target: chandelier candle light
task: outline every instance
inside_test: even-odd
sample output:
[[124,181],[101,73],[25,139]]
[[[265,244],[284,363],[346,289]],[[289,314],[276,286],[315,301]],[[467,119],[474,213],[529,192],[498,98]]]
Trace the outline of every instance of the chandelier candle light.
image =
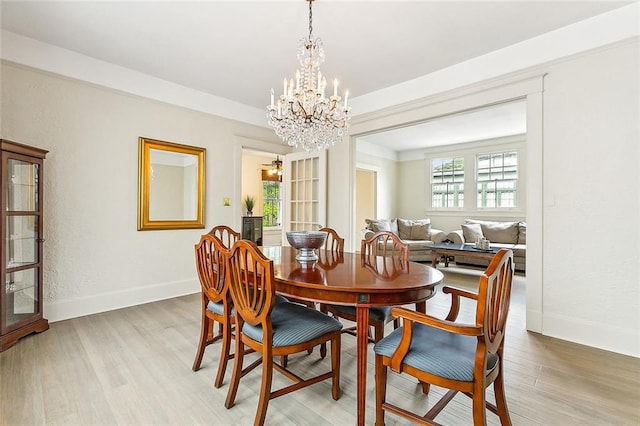
[[296,71],[295,80],[284,78],[283,85],[283,92],[275,104],[274,91],[272,87],[271,92],[271,101],[267,109],[268,124],[274,128],[276,134],[290,146],[301,147],[308,152],[312,152],[330,147],[343,138],[348,126],[350,108],[347,106],[348,90],[344,93],[344,105],[342,99],[338,94],[338,81],[334,78],[333,85],[333,95],[327,98],[325,94],[327,83],[326,78],[320,73],[320,65],[325,59],[323,43],[319,37],[315,38],[312,35],[312,0],[306,0],[309,4],[309,35],[299,41],[297,53],[301,68]]

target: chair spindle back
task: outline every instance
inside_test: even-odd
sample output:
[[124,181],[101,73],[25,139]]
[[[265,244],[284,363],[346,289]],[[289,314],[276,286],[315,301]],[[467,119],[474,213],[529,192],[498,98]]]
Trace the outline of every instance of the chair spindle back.
[[212,228],[207,234],[218,237],[225,247],[229,249],[233,246],[233,244],[241,238],[241,234],[235,231],[228,226],[224,225],[219,225]]
[[275,289],[273,285],[274,278],[273,261],[267,258],[253,242],[246,240],[239,240],[233,246],[228,257],[228,274],[229,288],[235,309],[246,322],[254,326],[266,322],[275,302]]
[[196,266],[199,279],[202,289],[209,299],[215,303],[221,302],[227,295],[226,264],[226,257],[228,250],[224,245],[220,239],[209,234],[205,234],[201,236],[199,243],[195,245]]

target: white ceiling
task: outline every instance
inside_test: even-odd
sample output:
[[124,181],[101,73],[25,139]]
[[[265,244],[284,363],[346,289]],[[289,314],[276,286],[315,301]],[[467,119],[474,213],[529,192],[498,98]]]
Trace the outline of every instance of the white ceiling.
[[[259,1],[17,1],[3,0],[1,4],[2,29],[207,93],[263,109],[269,101],[269,88],[278,90],[284,77],[293,75],[297,66],[296,49],[298,40],[308,33],[308,5],[304,0]],[[321,71],[331,80],[335,77],[356,97],[418,77],[631,3],[612,1],[361,1],[317,0],[313,2],[313,33],[324,40],[326,59]],[[393,139],[390,147],[395,150],[411,149],[418,141],[405,132],[400,143],[390,135],[371,138],[372,143],[387,143]],[[464,124],[459,116],[448,121],[455,124],[454,129],[479,128],[477,124]],[[433,134],[450,133],[442,122],[429,124]],[[503,108],[510,118],[519,116],[511,108]],[[489,118],[499,123],[498,111],[492,111]],[[487,117],[479,113],[466,118],[480,117],[486,125]],[[496,128],[485,130],[495,133]]]
[[398,152],[423,148],[499,138],[526,133],[526,102],[522,100],[492,106],[438,118],[410,126],[358,137],[358,139],[374,144],[379,145]]

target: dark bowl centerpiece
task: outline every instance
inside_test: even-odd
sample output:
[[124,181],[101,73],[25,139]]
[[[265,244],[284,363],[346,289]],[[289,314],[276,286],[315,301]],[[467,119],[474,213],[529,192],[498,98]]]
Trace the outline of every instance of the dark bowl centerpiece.
[[285,234],[290,245],[298,250],[298,254],[296,255],[296,259],[301,262],[310,262],[317,261],[318,257],[315,251],[324,245],[328,233],[323,231],[289,231]]

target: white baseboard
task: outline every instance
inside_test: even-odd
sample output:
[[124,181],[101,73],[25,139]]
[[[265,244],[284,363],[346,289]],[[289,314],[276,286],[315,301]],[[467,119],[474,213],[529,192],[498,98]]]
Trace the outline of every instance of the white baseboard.
[[527,309],[526,314],[526,329],[533,332],[542,333],[543,331],[542,322],[543,324],[542,314],[540,311],[529,309]]
[[617,327],[600,322],[583,320],[559,315],[550,315],[548,314],[543,316],[543,334],[547,336],[569,341],[633,357],[640,358],[640,337],[631,327],[625,328]]
[[113,310],[195,293],[200,291],[200,286],[197,279],[184,280],[162,283],[149,286],[132,288],[126,290],[103,293],[80,298],[53,301],[49,303],[45,301],[43,309],[45,318],[50,322],[54,322]]

